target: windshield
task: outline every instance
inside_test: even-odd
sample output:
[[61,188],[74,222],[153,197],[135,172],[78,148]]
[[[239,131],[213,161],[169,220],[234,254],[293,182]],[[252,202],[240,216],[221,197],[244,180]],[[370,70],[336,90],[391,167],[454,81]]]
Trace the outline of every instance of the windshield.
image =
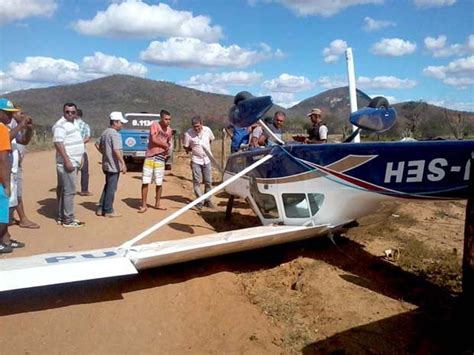
[[159,121],[159,117],[160,118],[158,114],[126,114],[125,116],[128,121],[129,122],[124,125],[124,129],[148,129],[153,122],[155,121]]

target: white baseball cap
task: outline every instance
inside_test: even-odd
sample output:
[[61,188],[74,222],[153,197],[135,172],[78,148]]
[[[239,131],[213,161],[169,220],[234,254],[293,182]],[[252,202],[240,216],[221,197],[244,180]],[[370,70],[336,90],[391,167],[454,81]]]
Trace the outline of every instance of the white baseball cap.
[[116,120],[121,122],[125,124],[126,123],[128,123],[128,120],[125,119],[122,113],[123,112],[113,111],[115,112],[111,112],[110,116],[110,120]]

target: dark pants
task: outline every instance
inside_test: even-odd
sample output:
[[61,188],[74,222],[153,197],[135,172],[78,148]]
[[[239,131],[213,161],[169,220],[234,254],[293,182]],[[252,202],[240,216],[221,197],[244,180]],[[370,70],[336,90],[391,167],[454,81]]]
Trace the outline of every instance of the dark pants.
[[113,213],[114,212],[113,208],[113,204],[115,195],[117,189],[120,172],[114,173],[116,172],[104,172],[105,176],[105,183],[103,191],[100,199],[99,206],[98,210],[105,214]]
[[86,151],[83,155],[83,164],[81,170],[81,192],[88,192],[89,190],[89,161],[87,152]]

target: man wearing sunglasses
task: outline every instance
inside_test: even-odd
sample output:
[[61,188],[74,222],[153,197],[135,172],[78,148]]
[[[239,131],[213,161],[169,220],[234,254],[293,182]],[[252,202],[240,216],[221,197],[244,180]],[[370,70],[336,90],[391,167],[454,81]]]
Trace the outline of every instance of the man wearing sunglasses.
[[63,116],[53,125],[53,141],[56,151],[56,166],[58,183],[57,184],[58,220],[58,224],[62,224],[63,227],[72,228],[82,227],[85,224],[75,219],[74,210],[74,197],[76,193],[76,183],[78,172],[82,163],[82,158],[85,150],[83,139],[81,133],[74,123],[77,116],[77,106],[73,103],[66,103],[63,107]]

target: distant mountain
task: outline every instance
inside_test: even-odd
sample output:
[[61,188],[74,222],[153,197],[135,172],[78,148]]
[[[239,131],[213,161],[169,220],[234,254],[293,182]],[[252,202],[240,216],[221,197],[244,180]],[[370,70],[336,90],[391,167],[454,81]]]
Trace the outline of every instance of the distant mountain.
[[[156,113],[165,108],[173,114],[172,126],[182,132],[190,126],[190,118],[199,114],[212,129],[224,128],[228,123],[227,117],[229,109],[233,103],[233,96],[203,92],[167,82],[146,79],[125,75],[114,75],[107,77],[77,84],[25,90],[10,93],[6,96],[20,105],[33,116],[35,123],[48,130],[62,114],[62,105],[67,102],[75,102],[84,112],[84,118],[91,124],[94,134],[98,135],[108,124],[109,113],[113,111],[132,112],[151,112]],[[287,112],[288,118],[286,126],[289,131],[300,132],[311,124],[306,115],[313,108],[318,107],[324,112],[324,120],[332,133],[341,133],[344,127],[349,127],[348,121],[350,107],[348,86],[329,90],[304,100],[287,110],[276,105],[266,114],[271,117],[276,110]],[[421,102],[407,102],[394,105],[400,118],[392,134],[400,136],[407,128],[428,131],[430,135],[449,134],[449,127],[446,123],[445,109]],[[455,118],[461,113],[468,127],[472,126],[474,131],[474,114],[447,110],[448,115]],[[365,107],[371,100],[366,94],[357,90],[358,107]]]
[[[109,113],[113,111],[132,112],[145,112],[158,113],[162,108],[171,112],[173,119],[172,126],[182,131],[190,127],[190,119],[197,115],[201,116],[206,124],[213,128],[221,128],[228,125],[228,112],[233,103],[233,96],[208,93],[167,82],[151,80],[127,75],[113,75],[107,77],[76,84],[37,89],[32,89],[13,92],[7,95],[12,101],[18,103],[33,116],[36,124],[50,128],[62,114],[63,103],[74,102],[84,111],[84,118],[92,127],[97,136],[108,124]],[[276,105],[269,114],[282,108]]]

